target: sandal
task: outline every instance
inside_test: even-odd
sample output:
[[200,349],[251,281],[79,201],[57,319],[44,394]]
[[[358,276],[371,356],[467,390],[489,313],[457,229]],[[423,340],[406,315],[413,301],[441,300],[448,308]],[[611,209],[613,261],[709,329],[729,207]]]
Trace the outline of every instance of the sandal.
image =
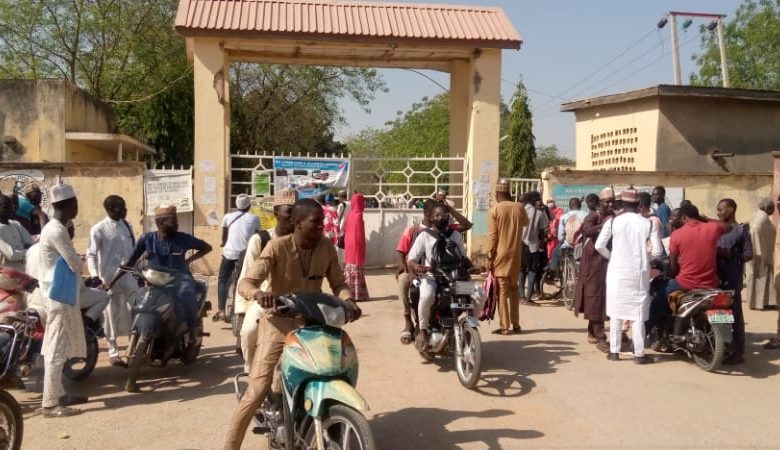
[[780,349],[780,339],[775,338],[771,338],[763,347],[765,349]]
[[82,411],[79,409],[71,408],[63,406],[58,406],[51,408],[41,408],[41,413],[43,418],[49,418],[66,417],[80,414]]
[[521,300],[520,303],[521,305],[530,306],[541,306],[540,304],[535,301],[531,299],[523,299],[525,300]]
[[212,321],[215,322],[222,320],[223,316],[222,312],[221,311],[217,311],[212,317]]
[[400,342],[404,345],[409,345],[412,341],[412,334],[409,330],[404,330],[400,335]]
[[522,329],[520,325],[517,325],[512,327],[512,332],[515,334],[520,334],[522,331]]

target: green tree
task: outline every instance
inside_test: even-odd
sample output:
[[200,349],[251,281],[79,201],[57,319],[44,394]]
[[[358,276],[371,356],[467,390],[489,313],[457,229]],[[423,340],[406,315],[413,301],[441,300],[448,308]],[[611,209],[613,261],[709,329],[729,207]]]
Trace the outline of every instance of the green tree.
[[537,177],[541,176],[542,171],[548,168],[560,166],[572,166],[576,163],[573,160],[561,155],[559,149],[554,145],[539,147],[536,150],[536,156],[535,165],[536,171],[535,176]]
[[[734,18],[727,23],[724,30],[730,82],[731,86],[737,88],[780,90],[780,0],[746,0],[737,10]],[[717,34],[701,27],[701,42],[703,53],[694,55],[693,59],[699,67],[699,74],[692,74],[690,78],[691,84],[707,86],[721,86],[722,82]]]
[[500,164],[499,169],[501,176],[508,177],[518,177],[527,178],[534,177],[537,173],[535,162],[536,158],[535,141],[532,129],[532,114],[529,107],[529,99],[524,84],[520,81],[512,98],[506,127],[507,137],[501,143],[499,151]]

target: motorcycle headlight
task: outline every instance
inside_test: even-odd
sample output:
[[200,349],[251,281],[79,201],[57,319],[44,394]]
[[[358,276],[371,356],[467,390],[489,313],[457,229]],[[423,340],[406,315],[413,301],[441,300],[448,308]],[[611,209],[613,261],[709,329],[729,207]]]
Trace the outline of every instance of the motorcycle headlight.
[[173,277],[170,273],[156,270],[155,269],[147,268],[142,272],[145,280],[151,284],[157,287],[161,287],[167,285],[171,281]]
[[331,306],[319,303],[317,305],[324,318],[324,322],[328,325],[339,328],[343,327],[346,323],[346,317],[344,309],[340,306]]
[[286,365],[305,369],[312,373],[316,372],[316,366],[311,354],[309,353],[301,342],[300,339],[296,333],[292,332],[287,335],[285,339],[285,350],[286,357],[284,361]]

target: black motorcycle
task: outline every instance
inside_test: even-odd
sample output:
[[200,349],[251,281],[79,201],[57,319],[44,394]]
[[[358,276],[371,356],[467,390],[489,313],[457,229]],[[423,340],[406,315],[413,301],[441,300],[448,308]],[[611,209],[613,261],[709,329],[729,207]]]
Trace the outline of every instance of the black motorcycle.
[[[659,318],[651,329],[647,330],[650,347],[656,351],[670,350],[684,352],[691,357],[699,368],[711,372],[718,369],[733,342],[733,331],[734,315],[730,307],[733,303],[733,291],[714,289],[696,289],[677,295],[673,294],[669,300],[671,315]],[[668,278],[668,267],[663,260],[652,261],[652,266],[661,273],[651,281],[651,289],[664,289]]]
[[[432,273],[437,283],[437,288],[429,322],[430,327],[427,348],[417,350],[426,360],[432,360],[438,356],[453,356],[459,381],[467,389],[474,389],[479,379],[481,371],[481,338],[478,330],[479,319],[474,312],[474,301],[484,297],[484,291],[480,283],[472,280],[464,267],[451,271],[434,270]],[[411,304],[411,317],[414,325],[413,336],[415,337],[421,332],[418,315],[419,295],[419,283],[416,279],[410,287],[409,296]]]
[[127,392],[134,392],[138,390],[137,383],[141,367],[148,362],[160,367],[165,366],[171,358],[179,358],[185,365],[195,361],[200,352],[203,336],[208,336],[203,330],[203,316],[210,306],[206,300],[206,284],[200,281],[195,281],[200,285],[195,296],[200,319],[197,327],[194,331],[189,328],[182,312],[177,306],[177,293],[180,279],[183,275],[173,270],[157,267],[149,267],[142,270],[122,268],[131,273],[137,279],[146,285],[131,295],[129,300],[133,320],[130,333],[128,349],[128,375],[125,388]]
[[102,314],[101,319],[94,321],[85,315],[86,310],[82,310],[82,319],[84,326],[84,333],[86,341],[86,358],[71,358],[67,360],[63,368],[63,375],[73,381],[81,381],[88,377],[94,370],[98,361],[99,349],[98,338],[105,337],[102,321]]

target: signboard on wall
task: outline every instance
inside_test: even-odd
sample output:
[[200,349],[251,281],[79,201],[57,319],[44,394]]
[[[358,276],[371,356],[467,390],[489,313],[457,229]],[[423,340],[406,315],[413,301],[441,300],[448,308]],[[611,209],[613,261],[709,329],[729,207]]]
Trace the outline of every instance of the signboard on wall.
[[253,170],[252,173],[251,190],[251,194],[253,197],[266,196],[271,196],[271,173],[266,170]]
[[[591,193],[598,194],[600,190],[607,186],[604,185],[554,185],[552,190],[554,199],[557,205],[568,210],[568,203],[570,199],[575,197],[584,200],[585,196]],[[672,208],[676,208],[684,198],[684,189],[681,187],[666,187],[666,203]],[[654,186],[633,186],[637,191],[651,193]],[[629,187],[629,185],[614,185],[613,187],[617,193]],[[586,209],[584,202],[581,208]]]
[[178,213],[193,211],[192,176],[191,170],[146,170],[144,176],[144,184],[145,210],[147,215],[154,215],[154,209],[161,205],[171,205],[176,206]]
[[308,198],[329,190],[346,188],[349,176],[349,159],[318,159],[283,157],[275,157],[273,161],[274,179],[274,188],[275,192],[285,189],[293,189],[298,191],[300,198]]

